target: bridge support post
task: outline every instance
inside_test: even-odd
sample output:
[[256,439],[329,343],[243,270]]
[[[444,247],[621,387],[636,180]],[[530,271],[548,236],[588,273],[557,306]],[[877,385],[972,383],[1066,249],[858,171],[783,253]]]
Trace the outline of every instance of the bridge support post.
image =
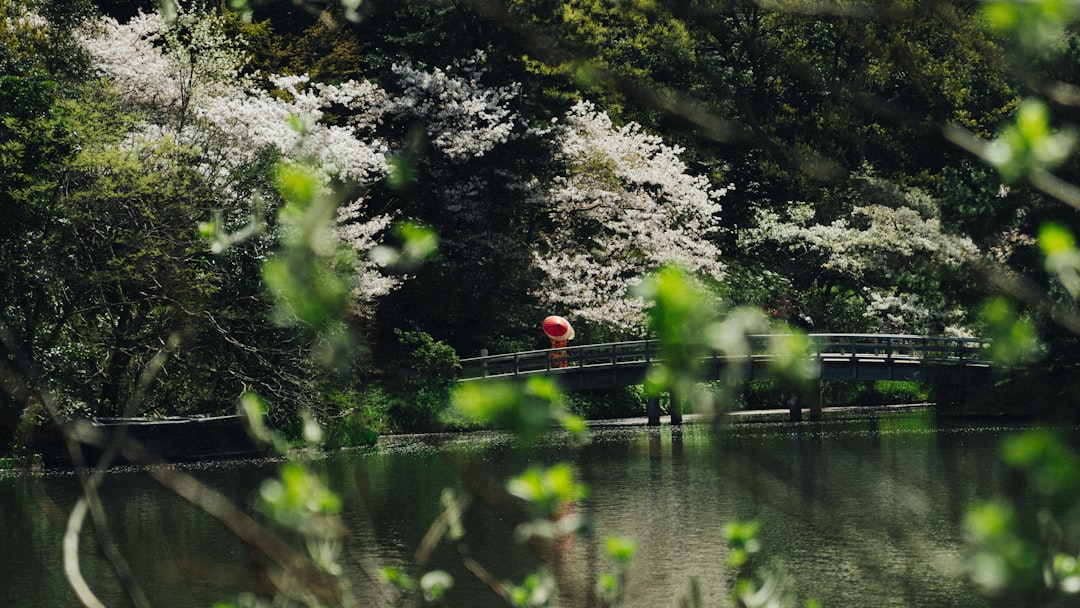
[[658,394],[647,398],[647,426],[660,426],[660,403]]
[[788,397],[789,415],[789,421],[798,422],[802,420],[802,410],[805,404],[809,409],[809,418],[813,421],[819,421],[822,417],[822,384],[820,380],[815,380],[788,387],[785,393]]
[[810,419],[813,421],[820,421],[822,417],[822,381],[819,379],[807,383],[805,390],[810,412]]
[[682,405],[678,398],[678,394],[672,390],[669,394],[669,407],[670,423],[673,425],[681,425],[683,421],[682,416]]

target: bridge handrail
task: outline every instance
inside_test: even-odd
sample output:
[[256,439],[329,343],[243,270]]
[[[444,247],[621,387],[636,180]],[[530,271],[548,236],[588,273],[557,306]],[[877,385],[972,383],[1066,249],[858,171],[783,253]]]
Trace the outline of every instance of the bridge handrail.
[[[808,335],[815,358],[823,360],[898,360],[955,364],[979,365],[988,364],[984,352],[989,343],[985,339],[941,336],[926,336],[902,334],[860,334],[821,333]],[[570,346],[466,358],[461,359],[462,377],[466,379],[557,371],[560,367],[579,368],[596,366],[647,365],[660,359],[655,338],[629,341]],[[751,346],[750,359],[767,357],[769,342],[784,334],[761,334],[748,336]],[[713,352],[710,358],[731,359],[722,352]]]

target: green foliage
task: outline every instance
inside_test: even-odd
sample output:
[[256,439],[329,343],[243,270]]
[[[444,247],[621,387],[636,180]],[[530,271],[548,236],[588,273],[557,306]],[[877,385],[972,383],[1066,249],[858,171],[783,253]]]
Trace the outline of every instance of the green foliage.
[[[360,80],[365,77],[364,70],[365,62],[363,43],[354,28],[347,27],[341,7],[345,3],[330,3],[320,14],[309,16],[290,15],[289,23],[276,22],[269,19],[240,27],[245,39],[252,40],[253,65],[266,73],[308,74],[316,81],[337,83],[352,79]],[[282,37],[282,29],[300,26],[310,23],[299,35]]]
[[[541,53],[527,57],[526,66],[531,73],[548,78],[555,75],[561,76],[592,97],[599,97],[610,111],[617,112],[625,107],[626,100],[610,86],[613,78],[632,78],[647,81],[658,78],[686,78],[680,71],[693,69],[694,47],[693,34],[686,23],[661,3],[635,2],[614,4],[592,0],[575,0],[557,3],[516,0],[508,5],[509,10],[541,26],[555,29],[568,46],[581,50],[576,54]],[[570,90],[564,90],[561,95],[574,95]]]
[[863,383],[822,381],[822,399],[825,404],[834,405],[879,405],[913,403],[921,403],[929,401],[931,396],[931,387],[917,382],[899,381],[876,381]]
[[64,77],[79,75],[85,67],[79,50],[72,40],[71,31],[96,10],[92,3],[84,0],[1,0],[0,5],[0,74],[7,73],[14,63],[22,69],[44,70]]
[[586,393],[570,393],[566,395],[568,410],[584,419],[595,420],[630,418],[645,415],[644,405],[646,397],[642,388],[637,386],[599,391],[590,391]]
[[638,541],[632,538],[613,536],[607,536],[602,540],[606,556],[615,564],[615,572],[602,572],[597,578],[597,595],[602,603],[612,606],[619,605],[623,600],[627,583],[629,566],[638,549]]
[[523,382],[460,383],[452,392],[452,404],[467,419],[478,423],[511,430],[526,443],[531,443],[554,428],[560,427],[569,432],[581,442],[587,438],[584,420],[566,410],[564,406],[564,396],[556,381],[549,378],[533,377]]
[[520,585],[508,585],[508,603],[517,608],[525,608],[548,605],[555,594],[556,585],[553,578],[549,573],[542,571],[528,575]]
[[[842,7],[833,15],[750,1],[669,6],[654,2],[510,1],[508,15],[468,12],[468,2],[348,2],[315,21],[296,6],[244,4],[244,17],[270,12],[274,21],[225,24],[252,36],[258,69],[302,73],[333,82],[366,74],[389,82],[388,65],[408,59],[441,67],[450,53],[488,47],[506,82],[532,72],[527,87],[544,95],[524,102],[536,114],[588,93],[615,111],[692,142],[690,155],[701,169],[746,185],[745,208],[787,209],[791,200],[805,200],[824,222],[836,220],[863,192],[838,178],[869,161],[905,185],[939,179],[954,161],[936,143],[937,126],[949,121],[982,136],[1015,107],[1015,116],[981,152],[1010,181],[1021,183],[1042,171],[1073,169],[1063,161],[1073,138],[1051,115],[1052,106],[1032,99],[1016,105],[1013,79],[1006,76],[1000,47],[981,32],[973,3],[931,3],[917,10],[861,19],[861,7]],[[273,226],[283,245],[261,268],[282,329],[264,326],[256,266],[265,256],[267,241],[242,251],[231,241],[208,257],[192,231],[193,218],[211,217],[218,198],[189,168],[201,160],[190,150],[165,139],[131,149],[122,144],[139,117],[123,114],[99,92],[74,92],[56,74],[81,72],[74,60],[52,75],[45,71],[62,56],[44,29],[8,17],[23,5],[0,1],[0,203],[5,211],[0,250],[11,263],[2,276],[4,322],[58,386],[69,412],[99,404],[114,414],[133,399],[137,377],[160,343],[181,344],[169,381],[140,403],[152,411],[221,409],[242,384],[270,368],[295,397],[327,390],[308,358],[343,371],[360,351],[348,319],[351,254],[331,237],[338,198],[326,194],[310,165],[280,165],[274,175],[283,204]],[[416,267],[436,251],[435,231],[407,222],[398,230],[399,248],[376,250],[377,260],[416,272],[417,281],[392,299],[379,321],[391,330],[417,318],[423,331],[397,333],[415,400],[406,404],[381,386],[332,395],[313,416],[334,424],[330,445],[351,444],[389,426],[387,412],[428,423],[439,418],[456,364],[455,349],[425,331],[448,337],[452,346],[528,345],[527,320],[533,317],[528,237],[543,218],[524,195],[491,188],[474,225],[446,217],[430,182],[440,179],[418,147],[398,159],[378,203],[429,223],[450,243],[434,266]],[[723,315],[716,296],[673,268],[647,280],[640,294],[653,299],[652,329],[660,340],[665,366],[647,380],[650,394],[674,389],[708,412],[715,399],[700,388],[701,355],[749,353],[747,334],[768,328],[761,314],[740,308]],[[749,252],[725,299],[765,308],[776,293],[824,312],[836,330],[859,327],[863,293],[803,256],[762,261]],[[536,380],[521,384],[463,385],[452,393],[456,411],[477,423],[506,426],[528,442],[560,425],[581,438],[585,431],[554,383]],[[337,536],[326,525],[342,507],[316,477],[294,462],[263,487],[261,507],[272,520],[314,540],[315,562],[333,571]],[[1017,512],[989,507],[971,514],[972,529],[989,551],[973,571],[992,588],[1039,584],[1042,565]],[[1059,49],[1075,9],[1069,1],[988,2],[982,10],[993,31],[1033,54]],[[578,529],[559,519],[560,511],[585,495],[573,472],[558,465],[529,471],[509,482],[507,490],[528,502],[548,527],[533,525],[528,536],[554,536]],[[1036,323],[1003,299],[988,301],[980,318],[1000,362],[1023,362],[1037,350]],[[1031,472],[1040,496],[1076,502],[1067,474],[1077,466],[1045,440],[1007,447],[1009,461]],[[882,281],[895,293],[933,293],[973,278],[912,259]],[[1076,296],[1076,246],[1066,225],[1048,224],[1039,237],[1047,269]],[[780,382],[799,382],[815,373],[804,365],[810,343],[795,333],[769,346]],[[962,230],[970,218],[998,217],[984,190],[977,209],[965,193],[950,189],[940,214]],[[554,597],[554,577],[542,569],[505,590],[513,605],[543,604]],[[543,157],[525,146],[455,171],[499,175]],[[387,579],[436,603],[452,582],[435,570],[416,580],[388,571]],[[742,581],[735,590],[736,601],[747,606],[779,601],[778,586]],[[1055,555],[1050,570],[1063,591],[1076,587],[1074,547]],[[728,531],[740,566],[754,553],[757,530],[748,525]],[[608,555],[621,569],[633,553],[629,541],[608,541]],[[316,436],[311,420],[293,405],[287,417],[300,434]],[[618,573],[601,580],[602,596],[616,602],[622,588]],[[248,392],[240,402],[259,420],[272,409]],[[494,234],[514,242],[499,257],[480,247]],[[978,231],[983,246],[997,237],[997,222],[987,220]],[[284,440],[263,426],[257,432],[285,452]],[[393,125],[400,140],[420,131],[415,125]],[[64,12],[60,2],[34,2],[50,15]],[[531,25],[520,37],[498,26]],[[217,223],[205,233],[213,237],[229,229]],[[491,311],[478,329],[478,311]]]
[[[33,192],[23,189],[9,207],[33,223],[22,233],[34,250],[11,251],[34,267],[5,275],[26,299],[25,317],[7,319],[27,352],[49,371],[55,370],[59,388],[67,403],[95,403],[99,413],[120,414],[139,370],[171,333],[178,343],[197,339],[190,322],[209,308],[225,281],[225,269],[207,258],[192,221],[212,204],[207,186],[192,168],[192,151],[166,138],[125,143],[121,140],[135,118],[118,110],[108,96],[89,86],[76,99],[60,100],[51,112],[57,122],[40,134],[53,137],[51,159],[34,154],[25,160],[41,160],[40,171],[53,171],[66,187],[44,181]],[[210,402],[198,390],[214,386],[193,380],[189,390],[172,395],[172,407],[198,409]],[[197,355],[180,361],[173,369],[177,379],[202,375]],[[151,409],[158,394],[152,390],[142,406]],[[66,140],[75,153],[67,157],[60,147]],[[227,399],[215,406],[228,409]],[[8,246],[19,246],[19,240],[10,240]]]
[[536,517],[553,519],[559,516],[563,509],[569,504],[588,497],[588,488],[576,480],[576,474],[571,467],[563,463],[559,463],[547,468],[531,467],[523,473],[507,481],[507,492],[525,501],[534,509]]
[[1005,365],[1011,365],[1031,360],[1039,353],[1039,340],[1033,323],[1029,319],[1019,315],[1010,301],[1001,297],[988,299],[980,312],[980,319],[987,332],[983,334],[990,342],[990,355],[993,360]]
[[454,582],[452,577],[444,571],[438,570],[425,573],[421,578],[420,585],[425,601],[432,603],[436,603],[443,599],[445,595],[453,586]]
[[[1052,432],[1038,429],[1004,441],[1002,448],[1003,458],[1007,465],[1026,472],[1030,480],[1032,489],[1045,499],[1049,499],[1051,508],[1065,509],[1071,511],[1080,508],[1076,501],[1080,498],[1080,478],[1075,474],[1080,468],[1080,458],[1063,444]],[[1074,522],[1073,526],[1080,525],[1080,522]]]
[[1050,431],[1034,430],[1010,437],[1003,443],[1003,457],[1008,465],[1022,474],[1026,490],[1038,499],[1028,509],[1002,500],[974,504],[968,510],[964,520],[974,549],[968,565],[971,578],[989,594],[1007,601],[1023,598],[1027,601],[1036,598],[1047,605],[1074,597],[1080,590],[1077,580],[1075,557],[1080,549],[1080,484],[1077,480],[1080,462],[1076,454]]
[[380,380],[380,384],[385,387],[390,402],[386,411],[398,430],[411,431],[433,430],[454,422],[448,412],[453,388],[460,369],[459,359],[453,348],[422,331],[407,331],[396,329],[394,333],[397,340],[394,352],[382,355],[393,359],[390,363],[391,377]]
[[1049,109],[1040,101],[1026,98],[1017,109],[1014,122],[1002,129],[997,139],[988,146],[985,155],[986,160],[999,171],[1006,182],[1012,183],[1037,171],[1045,171],[1057,167],[1067,159],[1073,150],[1076,135],[1051,128]]
[[268,480],[263,483],[259,491],[261,509],[280,524],[305,532],[309,531],[314,516],[335,515],[340,512],[341,506],[337,496],[327,488],[303,466],[297,463],[289,462],[282,467],[280,478]]
[[1080,297],[1080,251],[1076,247],[1075,237],[1067,226],[1053,222],[1047,222],[1041,227],[1038,236],[1039,245],[1045,258],[1045,269],[1058,279],[1074,300]]
[[405,354],[402,360],[403,364],[421,378],[434,378],[444,380],[452,379],[461,370],[459,359],[453,348],[443,342],[435,340],[431,335],[421,331],[408,331],[396,329],[395,334]]
[[400,249],[384,245],[376,247],[371,254],[373,259],[380,265],[396,267],[402,270],[411,270],[437,255],[439,243],[438,236],[432,228],[415,222],[405,222],[394,225],[394,235],[401,243]]
[[616,563],[622,565],[628,564],[636,553],[638,548],[638,542],[632,538],[609,536],[604,538],[604,544],[606,555]]
[[734,568],[740,568],[747,564],[751,557],[760,551],[761,545],[757,537],[761,527],[757,521],[732,521],[724,526],[723,535],[729,546],[729,553],[727,559],[728,564]]
[[409,591],[415,588],[415,581],[406,573],[399,569],[390,567],[381,568],[379,575],[383,580],[405,591]]
[[[736,577],[731,589],[731,600],[734,605],[743,608],[767,608],[795,605],[790,593],[783,581],[776,573],[767,571],[755,573],[754,557],[761,552],[762,547],[758,537],[761,528],[758,522],[733,520],[724,526],[723,535],[729,550],[727,561],[735,573]],[[700,595],[695,586],[691,597],[695,599],[690,605],[701,606]],[[809,599],[804,605],[808,607],[818,605],[815,600]],[[760,583],[755,579],[760,576]]]
[[667,267],[657,272],[651,280],[643,283],[639,293],[643,298],[654,303],[649,311],[649,322],[659,339],[659,358],[664,361],[664,365],[651,370],[645,384],[647,392],[654,395],[673,389],[682,392],[693,385],[700,374],[703,356],[710,350],[708,327],[716,320],[716,312],[707,292],[693,281],[691,277],[676,267]]
[[329,395],[327,407],[320,415],[325,428],[324,447],[330,449],[373,445],[380,434],[385,434],[394,429],[390,426],[389,413],[393,403],[378,386],[368,386],[361,389],[336,390]]
[[1075,16],[1075,7],[1073,3],[1061,0],[1040,0],[1032,2],[1023,2],[994,0],[986,3],[983,12],[988,28],[996,34],[1008,37],[1018,43],[1023,53],[1038,53],[1059,43],[1066,27]]
[[276,302],[275,315],[277,322],[287,326],[297,326],[317,336],[314,353],[317,360],[328,366],[342,365],[350,360],[355,346],[353,334],[342,321],[350,307],[348,272],[352,266],[347,248],[330,235],[337,206],[336,198],[322,193],[323,185],[314,168],[301,165],[281,165],[276,176],[279,191],[285,202],[278,216],[284,232],[282,251],[264,263],[263,277]]

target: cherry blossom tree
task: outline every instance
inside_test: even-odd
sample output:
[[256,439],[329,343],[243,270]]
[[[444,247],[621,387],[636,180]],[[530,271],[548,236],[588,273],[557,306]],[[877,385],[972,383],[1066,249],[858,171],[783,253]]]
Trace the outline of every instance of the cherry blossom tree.
[[[805,202],[791,202],[783,211],[759,210],[754,226],[740,232],[739,247],[771,255],[775,252],[800,262],[793,272],[808,272],[846,286],[865,302],[864,316],[880,331],[920,333],[933,333],[949,327],[960,334],[961,314],[945,302],[932,281],[916,280],[924,268],[956,268],[979,257],[979,249],[971,239],[948,232],[942,226],[936,201],[921,189],[895,187],[877,178],[866,176],[856,180],[858,186],[842,196],[851,201],[846,210],[830,221],[821,217],[821,206]],[[926,291],[919,292],[920,283]]]
[[192,110],[205,102],[205,98],[230,93],[231,88],[245,84],[241,71],[247,60],[239,41],[227,34],[223,26],[223,18],[215,13],[178,4],[176,17],[170,24],[159,12],[145,13],[141,11],[124,25],[110,17],[86,23],[80,37],[83,46],[93,59],[94,67],[111,81],[125,101],[144,110],[153,110],[157,113],[150,118],[158,124],[183,132]]
[[[518,108],[523,102],[517,83],[499,84],[490,72],[484,52],[476,51],[438,67],[424,67],[409,63],[394,65],[392,71],[395,79],[386,85],[391,94],[380,132],[392,143],[394,174],[386,184],[385,201],[404,217],[429,225],[439,234],[439,257],[416,269],[415,277],[389,298],[381,321],[395,327],[420,326],[464,351],[493,346],[518,331],[525,335],[534,325],[535,300],[529,295],[532,269],[531,248],[538,225],[532,219],[536,212],[530,204],[528,180],[533,171],[549,163],[550,151],[546,141],[531,134]],[[475,323],[479,314],[485,322]]]
[[[255,78],[241,75],[246,59],[239,41],[225,33],[223,16],[213,12],[180,7],[173,23],[169,23],[158,13],[140,13],[123,25],[108,16],[81,29],[81,42],[92,59],[94,68],[112,84],[122,103],[142,111],[148,119],[133,137],[141,141],[172,137],[194,148],[200,161],[198,169],[220,194],[225,229],[241,227],[253,213],[262,212],[254,204],[275,198],[268,178],[258,188],[244,181],[267,154],[287,163],[312,160],[321,171],[327,188],[335,183],[368,184],[385,175],[387,146],[370,131],[378,123],[387,96],[374,84],[351,81],[336,85],[310,83],[306,76],[269,76],[269,80],[283,95],[274,96],[255,86]],[[341,207],[336,234],[357,251],[353,285],[358,314],[367,316],[374,301],[395,287],[399,280],[387,275],[367,256],[391,221],[390,215],[367,213],[360,197]],[[333,105],[351,110],[350,119],[344,126],[323,121],[325,110]]]
[[535,264],[545,277],[536,295],[553,306],[569,308],[570,315],[627,330],[643,329],[645,301],[633,295],[633,290],[646,274],[668,264],[677,264],[704,280],[721,281],[725,273],[720,251],[710,239],[719,229],[720,200],[733,186],[714,188],[706,177],[691,175],[680,157],[681,149],[664,143],[660,137],[646,133],[636,122],[616,127],[608,115],[589,102],[579,102],[553,130],[559,169],[538,194],[546,200],[552,220],[534,257]]

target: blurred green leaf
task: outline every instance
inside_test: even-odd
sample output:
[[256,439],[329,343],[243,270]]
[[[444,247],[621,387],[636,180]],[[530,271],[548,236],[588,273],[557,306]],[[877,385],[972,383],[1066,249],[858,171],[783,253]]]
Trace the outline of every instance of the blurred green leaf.
[[1009,466],[1026,471],[1032,482],[1035,490],[1050,501],[1051,505],[1055,503],[1067,505],[1080,498],[1080,459],[1050,430],[1036,429],[1008,437],[1003,443],[1003,459]]
[[598,595],[611,605],[619,593],[619,578],[615,573],[605,572],[598,575],[597,582]]
[[391,189],[396,190],[404,190],[414,185],[417,181],[419,173],[416,166],[415,159],[409,154],[404,152],[393,156],[388,161],[388,165],[387,182]]
[[307,532],[312,521],[311,516],[339,514],[341,506],[340,500],[336,494],[324,486],[317,476],[298,463],[288,462],[281,467],[279,478],[265,480],[260,487],[259,496],[260,509],[280,524]]
[[746,564],[752,555],[760,551],[761,546],[757,537],[760,530],[760,523],[756,521],[746,521],[734,520],[727,523],[722,530],[725,541],[729,544],[728,564],[734,568],[738,568]]
[[245,421],[249,432],[257,442],[270,447],[278,454],[284,454],[288,449],[288,444],[285,439],[273,431],[266,425],[265,416],[268,409],[267,403],[253,391],[244,391],[239,400],[239,410]]
[[369,254],[369,258],[379,266],[392,268],[401,271],[409,270],[436,256],[438,252],[439,240],[434,230],[429,227],[413,222],[404,222],[395,225],[393,233],[401,240],[400,248],[385,244],[374,247]]
[[279,192],[287,203],[282,210],[284,218],[295,219],[302,217],[303,212],[311,206],[320,195],[322,185],[317,173],[313,168],[305,164],[293,163],[282,163],[277,166],[274,175],[275,183]]
[[980,323],[986,327],[986,336],[990,341],[989,354],[992,360],[1003,365],[1013,365],[1034,359],[1039,353],[1040,344],[1034,324],[1030,319],[1019,315],[1009,300],[1002,297],[994,297],[986,300],[979,313]]
[[490,424],[513,431],[518,437],[527,443],[531,443],[558,425],[569,432],[581,442],[587,439],[585,423],[581,418],[570,413],[565,409],[563,393],[555,379],[534,376],[524,382],[481,382],[461,383],[455,387],[451,395],[451,404],[467,419],[483,424]]
[[1075,16],[1076,10],[1074,3],[1068,0],[992,0],[984,4],[983,16],[989,30],[999,35],[1006,36],[1014,41],[1022,52],[1036,55],[1059,43],[1064,29]]
[[1059,554],[1055,556],[1053,563],[1053,571],[1060,587],[1065,593],[1074,594],[1080,593],[1080,562],[1074,556],[1063,554]]
[[1074,250],[1076,245],[1075,238],[1070,230],[1066,227],[1058,223],[1050,222],[1041,226],[1038,239],[1040,247],[1044,254],[1050,256]]
[[776,376],[790,381],[801,382],[815,379],[819,377],[819,366],[816,358],[811,357],[814,353],[814,344],[808,336],[800,332],[795,333],[777,334],[770,337],[769,346],[769,371]]
[[651,396],[673,390],[685,396],[691,395],[697,386],[704,364],[704,356],[710,351],[708,326],[717,316],[715,299],[685,271],[675,266],[668,266],[658,270],[645,279],[637,289],[637,294],[649,302],[648,319],[650,331],[656,336],[661,364],[652,368],[645,380],[645,389]]
[[1070,229],[1061,224],[1050,222],[1041,226],[1038,239],[1039,245],[1045,257],[1045,267],[1047,271],[1055,275],[1073,298],[1080,297],[1080,251],[1076,247],[1075,237]]
[[588,487],[577,480],[576,474],[572,467],[565,463],[558,463],[547,468],[533,466],[520,475],[510,479],[507,483],[507,491],[512,495],[528,502],[543,516],[553,518],[559,515],[562,508],[572,502],[588,497]]
[[396,231],[403,241],[402,251],[405,258],[409,263],[416,264],[432,257],[438,250],[439,241],[436,233],[432,228],[413,222],[406,222],[398,225]]
[[512,606],[523,608],[547,605],[556,592],[557,586],[553,577],[545,571],[528,575],[520,586],[508,584],[509,599]]
[[632,538],[617,536],[608,536],[604,538],[604,544],[605,550],[609,558],[618,563],[625,565],[631,560],[638,550],[638,542]]
[[965,527],[976,549],[968,562],[969,575],[973,582],[992,594],[1000,593],[1007,588],[1022,589],[1038,587],[1042,584],[1041,550],[1019,532],[1015,513],[1010,506],[997,502],[983,502],[969,507],[964,518]]
[[415,583],[409,575],[398,568],[390,567],[385,567],[379,570],[380,579],[402,590],[409,591],[415,587]]
[[986,149],[986,161],[998,169],[1005,181],[1012,182],[1028,176],[1032,171],[1053,169],[1067,159],[1073,148],[1076,139],[1071,132],[1054,130],[1050,124],[1050,111],[1043,102],[1033,99],[1024,99],[1016,111],[1013,122],[1004,127]]

